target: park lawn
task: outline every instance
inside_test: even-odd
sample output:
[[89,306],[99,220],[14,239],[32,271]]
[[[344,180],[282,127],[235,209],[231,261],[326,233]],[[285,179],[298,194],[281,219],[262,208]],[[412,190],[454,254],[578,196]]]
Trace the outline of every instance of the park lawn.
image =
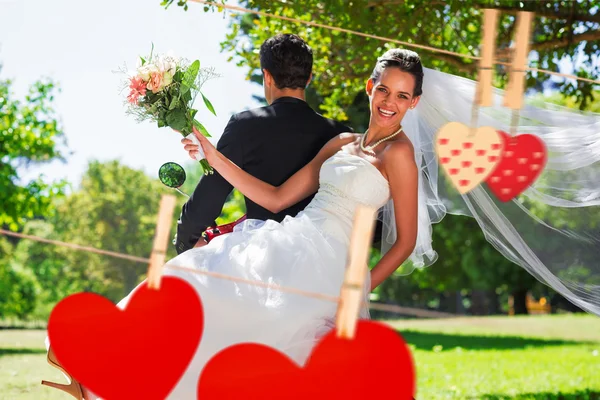
[[[554,315],[548,316],[454,318],[450,319],[387,321],[398,330],[413,349],[418,377],[417,400],[450,399],[480,399],[493,400],[508,399],[531,400],[554,399],[571,400],[600,399],[600,318],[588,315]],[[45,336],[45,330],[0,329],[0,399],[69,400],[69,396],[39,384],[42,379],[65,382],[63,375],[46,364],[43,341]]]
[[544,316],[492,317],[473,317],[448,319],[389,321],[411,346],[417,371],[417,399],[485,399],[489,400],[512,399],[526,400],[558,399],[571,400],[600,399],[600,318],[589,315],[549,315]]

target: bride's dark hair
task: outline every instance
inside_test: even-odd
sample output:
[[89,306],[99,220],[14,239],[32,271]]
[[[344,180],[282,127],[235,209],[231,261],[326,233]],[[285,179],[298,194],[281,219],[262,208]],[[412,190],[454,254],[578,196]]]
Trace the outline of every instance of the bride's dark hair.
[[380,57],[379,57],[371,75],[371,79],[375,82],[377,82],[385,68],[391,67],[395,67],[414,76],[415,80],[415,87],[413,92],[413,96],[420,96],[422,93],[422,87],[424,74],[422,64],[419,55],[413,51],[405,49],[390,49]]

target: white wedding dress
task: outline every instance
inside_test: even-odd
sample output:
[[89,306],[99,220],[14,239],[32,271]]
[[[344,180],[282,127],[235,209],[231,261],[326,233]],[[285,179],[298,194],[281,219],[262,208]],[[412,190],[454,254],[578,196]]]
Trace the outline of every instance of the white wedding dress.
[[[287,217],[280,223],[273,221],[246,220],[231,233],[216,238],[207,246],[187,251],[169,261],[164,267],[164,275],[182,278],[192,285],[200,296],[204,310],[204,329],[202,339],[196,353],[184,374],[168,399],[195,399],[198,379],[203,367],[210,358],[221,350],[236,343],[253,342],[268,345],[284,353],[301,365],[305,362],[317,340],[333,328],[337,306],[335,303],[291,293],[169,268],[174,265],[205,271],[212,271],[237,277],[334,296],[338,296],[343,282],[354,214],[357,205],[364,204],[377,208],[381,207],[389,200],[390,192],[387,181],[375,166],[366,160],[342,150],[326,161],[321,168],[318,192],[307,208],[295,217]],[[360,313],[360,318],[369,318],[366,306]],[[367,278],[364,295],[367,300],[370,283]],[[131,294],[117,305],[123,309]]]

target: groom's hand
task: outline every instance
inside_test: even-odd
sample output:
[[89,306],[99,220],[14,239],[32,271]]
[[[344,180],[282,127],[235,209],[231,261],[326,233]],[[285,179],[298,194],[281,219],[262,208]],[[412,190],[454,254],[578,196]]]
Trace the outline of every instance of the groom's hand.
[[191,158],[195,160],[195,155],[199,153],[198,148],[199,146],[195,144],[189,139],[183,138],[181,141],[182,144],[184,144],[184,148],[188,153],[190,157]]
[[208,244],[205,240],[201,238],[196,244],[194,247],[194,248],[198,248],[206,246]]

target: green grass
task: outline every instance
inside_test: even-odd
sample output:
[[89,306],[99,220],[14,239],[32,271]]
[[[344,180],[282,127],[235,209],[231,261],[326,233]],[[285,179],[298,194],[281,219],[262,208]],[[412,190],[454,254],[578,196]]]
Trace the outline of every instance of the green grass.
[[429,320],[389,321],[412,347],[417,371],[417,399],[478,399],[497,400],[504,399],[535,400],[558,399],[571,400],[600,399],[600,318],[592,316],[553,315],[547,316],[460,318],[448,320]]
[[[497,400],[505,399],[532,400],[558,399],[563,400],[600,400],[600,318],[589,316],[556,315],[552,316],[458,318],[454,319],[387,321],[397,328],[413,349],[418,377],[417,400],[450,399],[474,399]],[[41,378],[65,383],[64,376],[46,364],[44,345],[45,330],[0,329],[0,399],[69,400],[69,396],[40,385]]]

